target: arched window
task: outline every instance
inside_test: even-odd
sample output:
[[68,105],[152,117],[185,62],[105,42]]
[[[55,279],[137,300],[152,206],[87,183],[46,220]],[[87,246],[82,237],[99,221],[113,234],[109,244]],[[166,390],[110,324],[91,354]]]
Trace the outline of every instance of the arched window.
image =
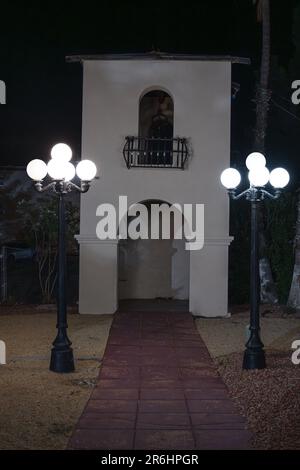
[[164,91],[160,90],[152,90],[143,95],[140,101],[139,112],[139,137],[144,138],[169,139],[173,138],[174,105],[174,103],[170,95]]
[[174,137],[174,103],[170,94],[159,88],[144,92],[139,101],[139,112],[138,135],[126,136],[123,150],[123,154],[127,168],[135,167],[154,168],[171,168],[184,169],[188,156],[187,138],[183,137]]
[[146,93],[140,100],[139,115],[139,141],[142,152],[139,158],[139,164],[161,165],[172,165],[173,134],[174,106],[173,101],[170,95],[164,91],[160,90],[153,90]]

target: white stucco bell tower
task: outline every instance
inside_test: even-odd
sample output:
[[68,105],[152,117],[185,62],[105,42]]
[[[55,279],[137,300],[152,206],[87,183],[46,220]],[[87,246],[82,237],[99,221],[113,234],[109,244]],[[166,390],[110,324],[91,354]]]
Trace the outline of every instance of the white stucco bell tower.
[[[77,238],[80,245],[80,288],[79,313],[103,314],[116,312],[120,298],[168,298],[189,299],[189,309],[195,315],[211,317],[227,315],[228,266],[229,226],[229,205],[227,196],[220,184],[219,176],[224,168],[230,165],[231,62],[243,63],[243,59],[227,57],[210,57],[157,54],[69,57],[68,61],[82,61],[83,70],[82,158],[89,158],[95,162],[99,170],[99,178],[81,198],[80,233]],[[143,240],[137,241],[99,240],[96,236],[97,217],[96,210],[100,203],[111,203],[118,206],[119,195],[126,195],[130,204],[158,201],[174,204],[198,203],[205,205],[205,238],[203,250],[186,252],[183,242],[176,240]]]

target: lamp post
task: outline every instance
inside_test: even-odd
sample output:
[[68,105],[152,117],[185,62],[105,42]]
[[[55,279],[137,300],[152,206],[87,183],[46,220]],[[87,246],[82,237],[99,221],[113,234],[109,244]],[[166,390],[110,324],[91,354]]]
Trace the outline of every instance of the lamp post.
[[[241,181],[241,175],[236,169],[230,168],[223,171],[220,178],[222,184],[228,191],[229,197],[235,201],[244,197],[251,203],[251,250],[250,273],[250,336],[246,344],[243,361],[243,369],[262,369],[266,367],[264,347],[260,337],[260,317],[259,313],[260,297],[259,258],[258,227],[258,209],[260,204],[266,197],[274,200],[280,198],[281,190],[289,183],[289,174],[284,168],[277,168],[270,172],[266,167],[266,160],[263,154],[257,152],[253,152],[246,158],[246,165],[249,171],[248,176],[250,184],[249,188],[237,194],[236,189]],[[267,191],[265,187],[269,182],[275,191],[272,192]]]
[[[35,189],[39,192],[43,192],[51,190],[58,195],[58,256],[57,301],[57,335],[53,343],[53,347],[51,352],[50,371],[65,373],[74,371],[74,363],[73,352],[70,341],[67,334],[67,327],[66,278],[65,217],[65,206],[64,201],[65,195],[73,190],[83,193],[87,192],[90,186],[90,182],[95,178],[97,169],[94,163],[89,160],[82,160],[77,164],[76,168],[70,161],[72,157],[72,150],[67,144],[59,143],[54,146],[51,151],[51,158],[47,165],[43,160],[37,159],[31,160],[27,166],[27,174],[34,182]],[[80,186],[72,182],[76,173],[80,180]],[[50,181],[45,183],[44,178],[48,175]]]

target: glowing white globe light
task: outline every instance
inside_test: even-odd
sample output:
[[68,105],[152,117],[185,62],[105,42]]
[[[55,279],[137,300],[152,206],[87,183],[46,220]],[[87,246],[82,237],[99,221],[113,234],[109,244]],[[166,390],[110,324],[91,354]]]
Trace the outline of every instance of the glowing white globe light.
[[65,175],[64,177],[65,181],[71,181],[74,177],[76,172],[75,170],[75,166],[70,162],[66,162],[65,165]]
[[76,172],[79,178],[84,181],[91,181],[95,177],[97,172],[97,168],[95,164],[92,161],[88,160],[83,160],[78,163],[78,164],[76,168]]
[[223,171],[220,177],[221,182],[224,187],[228,189],[233,189],[237,187],[240,183],[241,179],[241,176],[237,169],[232,168],[228,168]]
[[60,160],[56,158],[49,161],[47,167],[48,172],[49,176],[55,180],[63,180],[65,177],[67,173],[67,162],[63,160],[63,161]]
[[28,163],[26,170],[29,177],[34,180],[37,181],[41,181],[47,174],[47,167],[46,163],[42,160],[38,159],[34,159]]
[[249,154],[246,160],[246,165],[249,171],[264,167],[266,164],[266,159],[263,154],[262,154],[258,152],[254,152],[250,154]]
[[65,161],[70,161],[72,157],[72,151],[70,147],[66,144],[62,143],[57,143],[59,144],[54,145],[52,149],[51,150],[51,158],[54,159],[59,159]]
[[256,187],[262,187],[266,185],[268,183],[270,175],[269,171],[266,167],[262,167],[254,170],[249,170],[248,177],[251,184],[252,185]]
[[288,171],[283,168],[277,168],[273,170],[272,170],[270,174],[270,181],[271,185],[275,188],[284,188],[289,183],[290,177]]

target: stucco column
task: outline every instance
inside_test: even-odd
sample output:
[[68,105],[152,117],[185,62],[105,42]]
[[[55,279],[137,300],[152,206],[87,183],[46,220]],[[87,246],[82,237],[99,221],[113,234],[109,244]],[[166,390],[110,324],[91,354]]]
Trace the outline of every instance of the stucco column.
[[117,310],[118,304],[117,286],[118,286],[118,240],[99,240],[96,236],[77,235],[76,238],[80,246],[80,262],[79,293],[79,313],[84,314],[112,314]]
[[228,316],[228,248],[233,238],[228,236],[227,238],[209,239],[205,239],[204,246],[201,250],[190,251],[190,292],[189,307],[194,316],[215,317],[221,317]]

